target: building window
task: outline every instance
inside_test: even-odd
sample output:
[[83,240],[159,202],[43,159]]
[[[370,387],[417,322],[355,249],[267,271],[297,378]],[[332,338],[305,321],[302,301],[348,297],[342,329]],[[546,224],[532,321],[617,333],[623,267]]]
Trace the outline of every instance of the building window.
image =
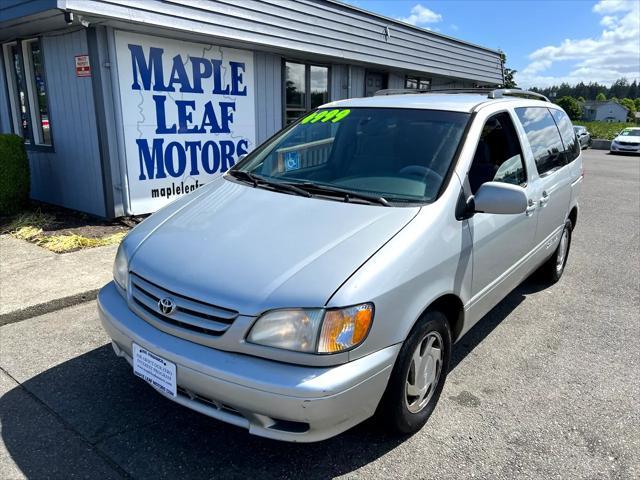
[[19,42],[14,42],[3,45],[3,51],[7,84],[13,124],[13,132],[24,137],[26,144],[44,146],[51,146],[52,142],[46,85],[44,74],[43,58],[40,40],[36,39],[31,39]]
[[422,77],[410,76],[405,76],[405,88],[409,89],[429,91],[431,87],[431,79],[426,78]]
[[329,67],[312,65],[293,62],[285,62],[285,125],[294,121],[306,112],[328,102],[329,98]]

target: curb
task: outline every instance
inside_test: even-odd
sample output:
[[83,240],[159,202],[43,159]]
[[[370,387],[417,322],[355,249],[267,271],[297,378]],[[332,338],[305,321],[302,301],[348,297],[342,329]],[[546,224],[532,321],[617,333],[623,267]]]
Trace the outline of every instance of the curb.
[[590,148],[598,150],[609,150],[610,148],[611,141],[602,139],[593,139],[592,144]]
[[0,315],[0,326],[25,320],[30,318],[59,310],[96,299],[100,288],[92,290],[42,303]]

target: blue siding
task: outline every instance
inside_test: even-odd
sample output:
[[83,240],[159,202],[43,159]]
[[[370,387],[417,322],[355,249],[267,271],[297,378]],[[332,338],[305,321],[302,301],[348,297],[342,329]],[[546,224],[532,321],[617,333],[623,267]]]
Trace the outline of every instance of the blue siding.
[[388,88],[391,89],[400,89],[405,87],[405,75],[393,72],[392,71],[389,75],[388,80]]
[[443,78],[437,77],[432,79],[431,88],[434,90],[440,89],[459,88],[471,88],[474,86],[474,82],[468,81],[464,81],[448,78]]
[[104,199],[92,86],[92,79],[88,77],[80,78],[76,77],[74,56],[88,53],[85,30],[42,38],[46,78],[54,152],[42,152],[30,151],[29,155],[32,174],[31,196],[35,199],[90,213],[101,216],[105,215]]
[[0,0],[0,21],[6,21],[30,15],[57,8],[57,0]]
[[358,66],[350,66],[351,72],[350,90],[349,97],[363,97],[365,94],[365,68]]
[[348,65],[335,64],[331,66],[330,100],[334,101],[348,98]]
[[282,61],[280,56],[260,52],[256,52],[254,57],[255,79],[255,87],[256,93],[255,97],[256,133],[256,144],[258,145],[268,138],[281,128],[283,124],[282,115]]
[[321,0],[226,0],[191,2],[168,0],[160,2],[134,2],[122,0],[66,0],[66,8],[77,13],[135,22],[142,22],[147,26],[157,26],[246,43],[293,52],[321,55],[338,63],[354,63],[374,65],[465,79],[491,84],[502,83],[500,52],[491,50],[370,13],[335,1]]

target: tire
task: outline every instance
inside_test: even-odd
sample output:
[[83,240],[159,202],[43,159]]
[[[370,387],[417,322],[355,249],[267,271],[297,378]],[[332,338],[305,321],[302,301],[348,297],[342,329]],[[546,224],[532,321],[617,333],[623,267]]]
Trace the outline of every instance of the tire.
[[[543,281],[553,284],[559,281],[564,271],[568,258],[570,249],[573,226],[571,220],[566,220],[559,245],[554,253],[539,269],[540,276]],[[566,243],[562,243],[565,239],[566,234]]]
[[[448,371],[451,352],[451,334],[448,321],[444,314],[438,311],[430,311],[425,314],[413,328],[403,345],[398,355],[385,392],[377,412],[378,417],[396,434],[411,434],[420,430],[433,412],[442,391]],[[418,352],[423,352],[423,361],[417,368],[414,356]],[[436,360],[438,354],[435,350],[439,350],[440,361]],[[421,370],[425,376],[416,375]],[[424,384],[429,384],[425,390]]]

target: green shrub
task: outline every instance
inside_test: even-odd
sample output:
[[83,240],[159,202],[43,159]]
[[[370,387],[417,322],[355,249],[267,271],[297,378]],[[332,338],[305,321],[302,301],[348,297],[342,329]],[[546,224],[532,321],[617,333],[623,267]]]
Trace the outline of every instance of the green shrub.
[[573,124],[587,127],[588,131],[591,133],[591,137],[595,139],[600,139],[611,140],[616,137],[621,130],[628,127],[633,126],[633,124],[622,122],[610,122],[596,121],[592,122],[574,121]]
[[0,134],[0,214],[11,214],[17,212],[27,204],[29,199],[30,185],[30,175],[28,159],[22,138],[16,135],[10,134]]

